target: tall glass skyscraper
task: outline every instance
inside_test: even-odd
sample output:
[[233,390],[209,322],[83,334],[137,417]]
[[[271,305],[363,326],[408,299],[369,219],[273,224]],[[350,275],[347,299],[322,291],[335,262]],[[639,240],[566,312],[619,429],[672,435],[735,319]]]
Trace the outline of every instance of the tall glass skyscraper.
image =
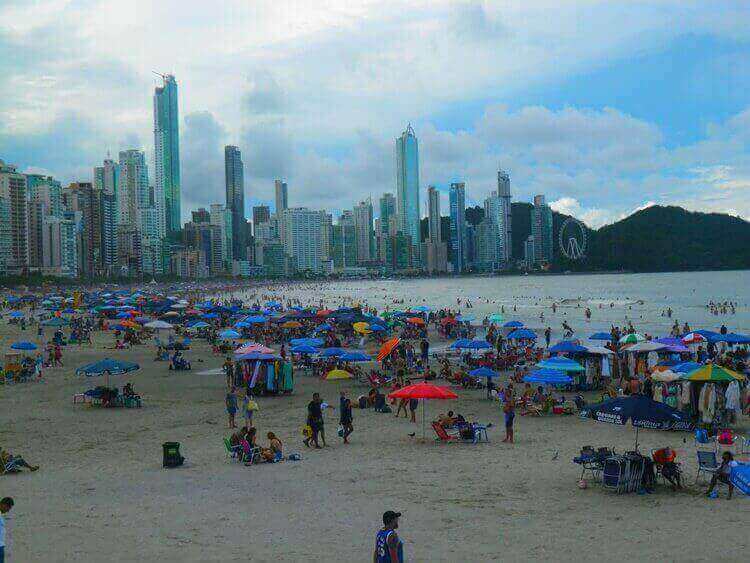
[[247,260],[246,226],[244,191],[244,169],[240,150],[235,146],[225,146],[225,173],[226,207],[231,213],[232,218],[231,227],[232,255],[235,260]]
[[536,264],[547,264],[552,261],[553,253],[553,216],[551,208],[546,204],[545,195],[536,195],[534,198],[534,205],[531,211],[531,231],[534,241],[534,260]]
[[403,233],[411,237],[414,261],[419,264],[419,251],[421,243],[420,228],[419,174],[418,140],[410,123],[401,136],[396,139],[395,154],[396,159],[397,209],[399,220]]
[[167,235],[173,238],[179,233],[181,226],[179,132],[178,97],[177,84],[173,75],[163,75],[163,86],[155,88],[154,101],[155,168],[155,194],[157,208],[164,209],[164,218]]
[[450,240],[452,251],[452,266],[454,274],[459,274],[465,269],[465,252],[466,248],[465,243],[465,184],[463,183],[452,183],[450,187],[449,197],[450,209]]

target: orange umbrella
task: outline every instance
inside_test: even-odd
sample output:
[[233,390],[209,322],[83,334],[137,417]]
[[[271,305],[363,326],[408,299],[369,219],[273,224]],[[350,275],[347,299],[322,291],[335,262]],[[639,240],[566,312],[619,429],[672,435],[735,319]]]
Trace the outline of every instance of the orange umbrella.
[[377,360],[381,361],[385,358],[392,353],[392,351],[401,343],[400,338],[396,337],[385,342],[381,348],[377,356]]
[[299,328],[303,326],[300,322],[296,321],[286,321],[280,326],[283,328]]
[[317,311],[316,316],[319,317],[325,317],[331,314],[333,311],[329,309],[324,309]]
[[139,324],[131,320],[124,320],[118,323],[116,323],[124,327],[131,328],[140,328]]
[[407,318],[406,321],[407,323],[420,326],[424,326],[425,322],[422,318],[418,317],[413,317],[411,318]]

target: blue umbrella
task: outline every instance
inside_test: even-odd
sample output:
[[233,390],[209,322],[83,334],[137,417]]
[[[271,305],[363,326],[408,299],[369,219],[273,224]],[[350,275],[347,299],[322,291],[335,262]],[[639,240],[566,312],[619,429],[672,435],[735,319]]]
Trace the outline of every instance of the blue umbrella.
[[326,348],[321,351],[320,354],[321,357],[339,357],[346,353],[345,349],[333,347],[331,348]]
[[450,347],[454,349],[472,349],[476,350],[493,348],[491,347],[493,346],[486,341],[482,340],[460,339],[452,343]]
[[573,371],[577,372],[586,370],[578,362],[562,356],[554,356],[537,364],[538,367],[551,369],[565,372],[569,372]]
[[327,323],[326,323],[319,325],[317,328],[318,331],[325,331],[332,330],[333,327],[329,324]]
[[572,378],[561,371],[555,369],[545,368],[538,369],[523,377],[523,381],[527,383],[533,383],[545,385],[566,385],[573,382]]
[[338,357],[342,361],[351,361],[355,362],[366,361],[371,361],[372,359],[370,356],[362,352],[355,351],[351,351],[343,354]]
[[620,397],[584,407],[579,414],[581,418],[590,418],[600,422],[605,422],[613,424],[624,425],[629,421],[636,429],[636,451],[638,446],[638,431],[639,427],[662,430],[692,430],[693,424],[688,416],[677,410],[643,395],[632,395],[625,397]]
[[573,341],[569,340],[563,340],[550,347],[549,351],[556,354],[561,353],[583,353],[587,352],[587,349]]
[[460,322],[470,322],[475,320],[475,317],[470,315],[459,315],[455,317],[456,320]]
[[745,344],[750,343],[750,336],[740,334],[736,333],[729,333],[724,336],[725,342],[732,344]]
[[611,334],[604,332],[598,332],[589,336],[590,341],[591,340],[612,341],[612,338]]
[[410,311],[415,312],[428,312],[431,310],[429,306],[420,305],[422,306],[417,306],[410,309]]
[[29,351],[37,349],[37,345],[31,342],[27,341],[17,341],[10,345],[11,349],[18,350],[22,350]]
[[104,374],[117,375],[137,370],[141,367],[137,363],[106,358],[105,359],[90,363],[80,367],[75,371],[76,375],[97,376]]
[[220,317],[219,316],[217,313],[206,313],[201,315],[201,318],[208,320],[216,319]]
[[321,338],[295,338],[290,340],[290,343],[292,347],[299,346],[307,346],[318,347],[323,345],[325,341]]
[[495,371],[489,368],[482,366],[484,367],[477,368],[469,372],[469,375],[476,377],[492,378],[500,375]]
[[116,317],[114,318],[121,319],[128,319],[130,318],[130,314],[127,314],[129,313],[123,311],[114,316]]
[[702,364],[690,361],[679,363],[671,367],[671,371],[675,373],[688,373],[693,371],[698,368],[702,367]]
[[225,339],[234,339],[239,338],[242,336],[237,331],[229,329],[221,331],[218,335],[222,338]]
[[264,316],[248,316],[241,322],[252,324],[263,324],[267,322],[268,321],[268,317]]
[[205,322],[201,321],[196,321],[191,324],[187,325],[191,328],[197,329],[210,327],[211,325]]
[[22,318],[25,316],[23,312],[19,311],[14,311],[9,314],[10,319],[11,318]]
[[289,349],[292,353],[303,354],[316,354],[320,351],[315,346],[301,344],[302,345],[293,346]]
[[388,330],[383,326],[378,324],[373,324],[369,327],[371,331],[376,332],[380,332]]
[[503,327],[508,328],[520,328],[524,327],[524,323],[520,321],[514,320],[513,321],[509,321],[505,323],[504,323]]
[[514,330],[507,335],[507,338],[513,340],[536,340],[537,336],[532,330],[524,328],[519,328]]

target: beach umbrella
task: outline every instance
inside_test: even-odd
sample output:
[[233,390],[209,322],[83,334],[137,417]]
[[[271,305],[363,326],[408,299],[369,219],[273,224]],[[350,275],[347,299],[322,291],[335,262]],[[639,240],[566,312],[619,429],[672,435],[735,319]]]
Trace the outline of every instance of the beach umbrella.
[[488,320],[492,323],[500,323],[504,321],[504,319],[502,315],[498,313],[494,313],[490,315],[489,314]]
[[703,335],[696,332],[691,332],[682,337],[682,343],[686,345],[701,343],[706,342],[707,338]]
[[264,316],[260,315],[262,316],[249,316],[245,318],[242,322],[250,324],[263,324],[267,322],[269,320],[268,317]]
[[372,324],[370,327],[370,331],[375,332],[382,332],[387,330],[384,326],[377,324]]
[[37,345],[31,342],[27,341],[18,341],[11,344],[10,348],[16,350],[31,351],[37,349]]
[[546,368],[566,372],[580,372],[585,371],[585,368],[581,365],[573,360],[562,356],[554,356],[537,364],[538,368]]
[[627,334],[620,338],[619,343],[622,344],[635,344],[645,340],[645,337],[637,333],[630,333],[632,334]]
[[250,342],[240,347],[235,350],[235,355],[241,355],[255,353],[267,354],[271,354],[275,353],[274,350],[258,343]]
[[288,329],[300,328],[303,326],[300,322],[296,321],[287,321],[282,324],[281,323],[281,328]]
[[636,428],[635,449],[638,449],[638,431],[640,427],[662,430],[692,430],[693,426],[689,416],[663,403],[658,402],[643,395],[636,394],[625,397],[620,397],[584,407],[579,414],[581,418],[590,418],[600,422],[604,422],[613,424],[624,425],[629,421]]
[[366,334],[370,331],[370,327],[369,323],[365,322],[355,322],[357,323],[353,323],[352,328],[353,328],[355,332],[357,332],[361,334]]
[[592,340],[611,341],[612,337],[610,333],[602,332],[598,332],[589,336],[589,339]]
[[198,329],[203,328],[207,328],[211,326],[210,324],[202,321],[198,321],[189,325],[189,328]]
[[241,338],[241,334],[238,332],[229,328],[218,333],[218,336],[223,339],[236,339]]
[[736,333],[728,333],[721,336],[721,340],[715,340],[718,341],[723,341],[729,344],[746,344],[750,343],[750,336],[740,334]]
[[579,345],[576,341],[568,340],[563,340],[549,348],[549,352],[557,354],[574,353],[584,353],[588,350],[583,346]]
[[425,324],[425,320],[419,317],[411,317],[406,319],[406,322],[413,325],[418,326],[424,326]]
[[518,328],[522,328],[525,326],[523,322],[516,320],[512,320],[514,321],[509,321],[504,324],[503,327],[508,328],[512,328],[516,329]]
[[651,378],[654,382],[655,381],[670,383],[678,380],[682,378],[682,374],[674,372],[673,369],[665,369],[663,370],[656,370],[652,373]]
[[600,346],[585,346],[587,354],[607,355],[611,355],[615,353],[608,348]]
[[165,313],[162,316],[166,318],[174,318],[180,316],[178,315],[180,314],[175,311],[169,311]]
[[431,399],[447,400],[448,399],[455,399],[459,396],[447,387],[434,385],[426,382],[419,383],[407,386],[389,394],[389,398],[404,399],[415,399],[423,401],[422,418],[423,434],[422,439],[425,440],[425,407],[424,400]]
[[345,354],[346,350],[336,347],[323,348],[320,352],[320,357],[339,357]]
[[121,322],[117,325],[126,328],[132,328],[130,329],[140,328],[140,324],[139,326],[135,321],[131,320],[125,320]]
[[734,380],[743,381],[746,379],[744,375],[724,367],[712,363],[708,363],[682,375],[682,380],[701,382],[730,382]]
[[319,353],[319,349],[314,346],[303,344],[293,346],[289,349],[292,353],[301,354],[315,354]]
[[140,367],[137,363],[126,361],[106,358],[82,366],[76,369],[76,375],[95,376],[106,375],[105,387],[109,387],[109,379],[110,375],[118,375],[138,370]]
[[474,377],[481,377],[490,379],[499,375],[498,372],[483,366],[470,371],[469,374]]
[[171,324],[161,320],[155,320],[145,324],[143,327],[156,330],[171,330],[175,327]]
[[290,340],[290,346],[298,346],[305,345],[309,346],[318,347],[323,345],[325,341],[321,338],[296,338]]
[[422,305],[420,306],[412,307],[409,312],[417,312],[422,313],[429,312],[431,309],[427,306]]
[[475,320],[475,317],[470,315],[459,315],[455,317],[457,321],[462,322],[471,322]]
[[444,317],[444,318],[440,320],[440,324],[443,326],[454,325],[458,322],[455,317]]
[[372,360],[371,356],[365,353],[357,351],[349,351],[339,356],[339,360],[349,362],[364,362]]
[[488,342],[484,340],[460,339],[451,344],[451,348],[456,349],[467,349],[474,350],[487,349],[491,349],[492,345]]
[[14,311],[9,314],[10,319],[11,318],[22,318],[26,315],[23,312],[19,311]]
[[542,368],[543,369],[538,369],[524,376],[523,381],[526,383],[532,383],[546,385],[565,385],[573,383],[573,379],[562,371],[556,369]]
[[333,328],[330,324],[326,323],[320,325],[315,329],[318,331],[329,331],[333,329]]
[[332,369],[325,375],[324,379],[328,381],[335,380],[348,379],[352,379],[352,374],[344,370],[338,369]]
[[381,362],[384,359],[393,352],[393,350],[400,344],[401,340],[397,337],[389,340],[384,343],[380,349],[377,356],[377,361]]
[[537,336],[532,330],[524,328],[519,328],[514,330],[507,335],[507,338],[511,340],[536,340]]
[[635,353],[638,352],[651,352],[667,348],[667,346],[663,344],[655,342],[649,341],[641,341],[643,342],[638,342],[626,348],[626,351]]
[[332,313],[333,313],[333,311],[329,309],[322,309],[317,311],[316,316],[321,318],[326,317]]

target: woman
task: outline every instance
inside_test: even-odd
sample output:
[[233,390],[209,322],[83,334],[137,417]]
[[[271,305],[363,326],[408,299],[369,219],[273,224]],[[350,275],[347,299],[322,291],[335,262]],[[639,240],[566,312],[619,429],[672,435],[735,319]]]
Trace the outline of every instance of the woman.
[[266,462],[277,462],[283,460],[283,445],[279,438],[272,432],[268,432],[267,437],[269,441],[269,448],[261,448],[261,455]]
[[253,423],[253,418],[254,414],[259,408],[257,403],[253,398],[252,394],[246,394],[243,404],[243,410],[245,421],[245,426],[248,428],[252,427]]
[[349,444],[348,438],[353,431],[353,424],[352,403],[350,399],[346,398],[341,404],[340,423],[343,429],[343,433],[342,437],[345,444]]

